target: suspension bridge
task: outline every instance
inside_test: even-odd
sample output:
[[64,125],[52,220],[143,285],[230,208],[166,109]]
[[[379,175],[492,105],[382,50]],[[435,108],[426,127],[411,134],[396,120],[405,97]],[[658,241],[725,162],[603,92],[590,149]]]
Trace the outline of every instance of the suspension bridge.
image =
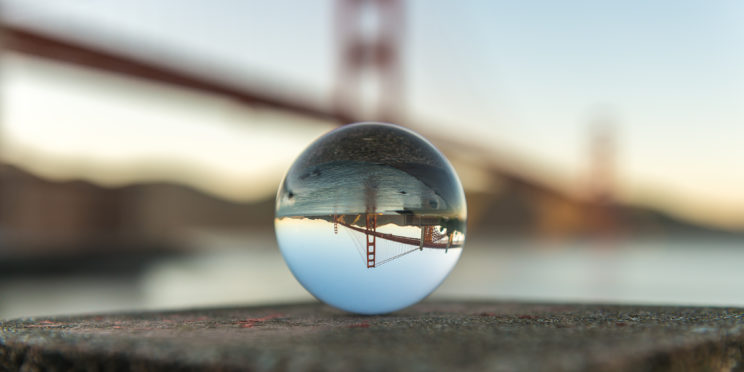
[[[421,232],[418,238],[385,233],[377,230],[377,220],[378,214],[372,213],[359,214],[350,222],[345,221],[346,215],[333,215],[334,233],[338,234],[340,226],[345,227],[348,235],[355,243],[365,263],[367,268],[374,268],[414,252],[426,249],[435,249],[447,251],[451,248],[459,248],[463,245],[461,241],[454,241],[455,231],[440,231],[439,226],[431,224],[422,224],[418,226]],[[399,244],[385,244],[384,252],[380,252],[377,243],[378,239]],[[364,228],[355,225],[361,218],[365,219]],[[364,234],[364,243],[360,236],[354,233]]]

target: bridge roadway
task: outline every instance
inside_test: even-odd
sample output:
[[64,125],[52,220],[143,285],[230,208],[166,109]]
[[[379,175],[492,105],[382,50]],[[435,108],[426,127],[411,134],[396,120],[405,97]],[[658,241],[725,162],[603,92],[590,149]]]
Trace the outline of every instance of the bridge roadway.
[[458,248],[462,246],[462,244],[455,243],[449,244],[449,242],[445,243],[440,243],[424,241],[423,245],[421,243],[421,239],[419,238],[406,237],[383,233],[375,231],[373,232],[367,230],[347,223],[337,219],[337,223],[351,229],[365,234],[370,233],[379,238],[415,246],[422,246],[425,248],[440,249]]

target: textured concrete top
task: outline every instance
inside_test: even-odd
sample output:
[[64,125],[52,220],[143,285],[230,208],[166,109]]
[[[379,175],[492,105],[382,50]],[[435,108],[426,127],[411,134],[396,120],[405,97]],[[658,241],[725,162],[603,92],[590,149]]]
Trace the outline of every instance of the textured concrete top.
[[359,316],[341,312],[319,304],[192,310],[186,311],[43,318],[0,322],[0,370],[151,370],[155,369],[178,370],[329,370],[338,371],[361,370],[472,370],[523,371],[547,370],[741,370],[744,366],[744,309],[577,305],[542,305],[538,304],[429,302],[386,316]]

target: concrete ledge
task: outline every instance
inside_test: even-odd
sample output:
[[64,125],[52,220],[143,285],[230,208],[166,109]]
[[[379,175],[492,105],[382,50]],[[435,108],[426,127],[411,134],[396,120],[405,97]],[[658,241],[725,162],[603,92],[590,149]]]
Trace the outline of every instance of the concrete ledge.
[[316,304],[214,309],[27,319],[0,322],[0,370],[6,370],[220,370],[391,370],[525,370],[662,370],[744,370],[744,309],[724,308],[565,305],[474,302],[426,302],[386,316],[357,316]]

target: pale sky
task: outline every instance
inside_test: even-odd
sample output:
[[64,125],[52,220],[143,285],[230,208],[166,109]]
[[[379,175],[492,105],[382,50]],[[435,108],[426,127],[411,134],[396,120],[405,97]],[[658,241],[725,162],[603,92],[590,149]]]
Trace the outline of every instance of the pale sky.
[[[297,280],[316,297],[336,307],[349,311],[365,314],[378,314],[397,310],[422,300],[441,284],[456,264],[462,252],[461,247],[447,250],[426,248],[420,251],[417,247],[378,238],[376,248],[378,266],[372,269],[366,267],[366,257],[365,235],[340,225],[338,234],[334,234],[333,224],[326,221],[303,219],[283,218],[276,221],[277,240],[284,259]],[[382,227],[386,233],[405,236],[409,228],[390,224]],[[396,258],[384,264],[380,264],[384,258]],[[397,256],[406,252],[410,254]]]
[[[406,95],[412,119],[422,124],[421,131],[477,141],[498,150],[545,165],[578,186],[586,176],[590,124],[599,108],[612,114],[618,142],[618,189],[623,198],[654,204],[691,216],[732,225],[744,226],[744,72],[744,3],[737,1],[630,1],[618,2],[568,1],[474,1],[458,2],[417,0],[408,3],[408,32],[406,36]],[[40,0],[5,0],[4,17],[16,23],[46,29],[112,48],[124,47],[149,59],[189,61],[185,67],[248,83],[274,82],[305,94],[322,104],[326,102],[333,85],[334,49],[332,34],[332,2],[295,1],[73,0],[51,2]],[[224,177],[239,168],[243,174],[260,171],[261,165],[277,170],[303,148],[303,144],[326,128],[270,142],[275,135],[268,130],[258,142],[288,149],[283,159],[250,167],[229,161],[249,155],[228,149],[225,154],[193,155],[193,161],[208,164]],[[170,132],[168,124],[181,115],[196,128],[207,122],[219,122],[213,138],[241,138],[230,125],[243,119],[223,119],[226,103],[205,99],[206,109],[152,108],[145,122],[161,114],[162,132]],[[44,140],[43,113],[32,115],[9,104],[4,110],[17,118],[8,123],[6,142],[17,136],[49,150],[60,146]],[[56,77],[43,80],[29,73],[13,82],[21,92],[33,92],[34,102],[63,84]],[[89,151],[110,155],[111,148],[101,150],[81,142],[64,148],[82,158]],[[164,153],[179,154],[194,146],[186,139],[176,142]],[[95,101],[83,83],[72,90]],[[132,140],[132,153],[150,153]],[[225,142],[224,149],[240,148],[237,140]],[[184,136],[210,129],[185,129]],[[271,119],[254,120],[253,130]],[[96,124],[80,123],[79,132]],[[143,103],[130,97],[130,108]],[[16,59],[16,69],[26,67]]]

